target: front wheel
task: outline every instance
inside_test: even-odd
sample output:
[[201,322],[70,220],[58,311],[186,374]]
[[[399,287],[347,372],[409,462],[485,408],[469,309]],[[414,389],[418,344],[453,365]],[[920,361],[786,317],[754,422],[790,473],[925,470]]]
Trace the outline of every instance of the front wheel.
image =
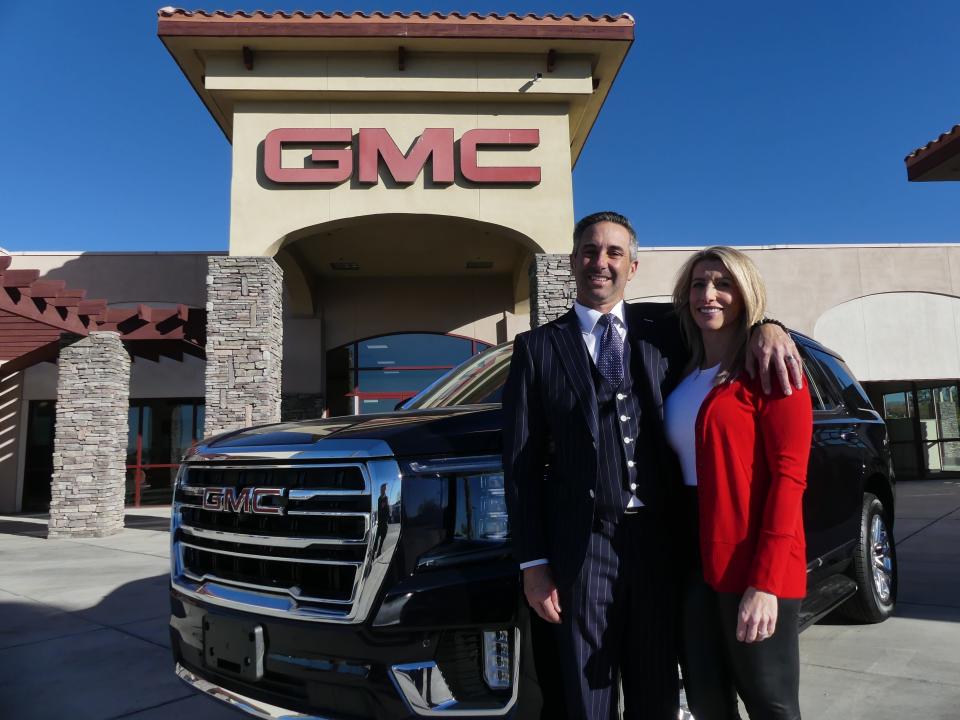
[[865,492],[862,505],[860,533],[853,560],[853,577],[858,587],[857,593],[842,606],[843,613],[855,621],[866,623],[878,623],[887,619],[893,612],[896,603],[898,578],[896,548],[883,504],[876,496]]

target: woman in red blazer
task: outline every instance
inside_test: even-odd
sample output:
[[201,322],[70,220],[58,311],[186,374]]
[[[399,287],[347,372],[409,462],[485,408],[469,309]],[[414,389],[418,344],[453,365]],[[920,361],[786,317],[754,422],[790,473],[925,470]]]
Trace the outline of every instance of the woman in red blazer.
[[799,720],[799,669],[798,612],[807,586],[802,504],[812,432],[812,409],[808,389],[766,394],[744,371],[744,359],[750,328],[764,317],[765,291],[759,272],[747,256],[729,247],[712,247],[693,255],[679,272],[673,298],[692,357],[686,376],[665,401],[665,420],[668,440],[680,459],[686,495],[689,569],[684,583],[681,657],[687,698],[696,720],[734,720],[739,718],[736,697],[739,693],[752,720]]

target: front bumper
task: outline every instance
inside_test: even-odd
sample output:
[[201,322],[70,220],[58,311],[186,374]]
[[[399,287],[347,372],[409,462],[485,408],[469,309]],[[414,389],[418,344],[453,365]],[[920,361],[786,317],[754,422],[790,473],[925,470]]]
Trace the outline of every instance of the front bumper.
[[[538,717],[541,703],[539,687],[530,660],[528,633],[519,627],[514,637],[513,687],[482,700],[468,692],[483,682],[482,677],[470,678],[463,674],[445,672],[440,666],[458,651],[461,659],[470,654],[448,642],[451,635],[481,633],[486,621],[412,630],[398,628],[378,629],[366,624],[347,626],[340,624],[307,623],[235,612],[221,607],[208,606],[174,591],[172,596],[171,639],[178,677],[196,690],[253,717],[330,720],[395,720],[427,717],[469,719]],[[256,681],[209,666],[204,660],[204,623],[208,614],[259,624],[266,639],[262,678]],[[514,627],[525,621],[526,613],[518,599],[506,620]]]
[[178,677],[194,689],[249,715],[266,720],[335,720],[331,718],[291,711],[241,694],[210,682],[204,679],[177,663],[176,668],[176,673]]

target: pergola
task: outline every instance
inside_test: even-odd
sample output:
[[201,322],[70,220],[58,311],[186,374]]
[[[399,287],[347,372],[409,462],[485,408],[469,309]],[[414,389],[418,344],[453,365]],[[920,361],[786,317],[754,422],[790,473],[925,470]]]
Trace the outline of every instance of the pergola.
[[131,307],[108,307],[107,299],[87,299],[84,289],[69,288],[63,280],[41,279],[39,269],[10,269],[12,257],[0,256],[0,398],[19,382],[20,372],[43,361],[58,363],[55,438],[49,529],[49,537],[110,535],[123,528],[131,361],[140,358],[157,361],[164,357],[182,361],[185,355],[205,359],[205,311],[182,305],[159,307],[141,304]]
[[40,271],[33,269],[10,269],[11,256],[0,256],[0,358],[4,375],[19,371],[38,363],[56,361],[62,344],[87,336],[93,331],[112,331],[117,333],[130,355],[156,361],[162,356],[181,361],[186,354],[204,359],[205,312],[182,305],[162,308],[142,305],[130,308],[109,308],[107,299],[86,299],[86,290],[69,288],[63,280],[40,279]]

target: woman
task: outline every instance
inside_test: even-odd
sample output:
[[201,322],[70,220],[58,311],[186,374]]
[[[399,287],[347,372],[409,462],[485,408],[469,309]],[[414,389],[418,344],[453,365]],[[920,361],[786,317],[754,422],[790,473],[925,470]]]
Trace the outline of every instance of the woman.
[[672,297],[692,356],[686,375],[665,402],[667,438],[681,460],[690,537],[689,566],[683,592],[681,656],[688,703],[697,720],[738,719],[736,694],[740,694],[751,720],[799,720],[799,672],[798,613],[807,585],[802,503],[812,431],[812,410],[808,389],[764,394],[759,383],[744,373],[744,360],[750,328],[764,317],[766,292],[756,266],[741,252],[719,245],[694,254],[681,269]]

